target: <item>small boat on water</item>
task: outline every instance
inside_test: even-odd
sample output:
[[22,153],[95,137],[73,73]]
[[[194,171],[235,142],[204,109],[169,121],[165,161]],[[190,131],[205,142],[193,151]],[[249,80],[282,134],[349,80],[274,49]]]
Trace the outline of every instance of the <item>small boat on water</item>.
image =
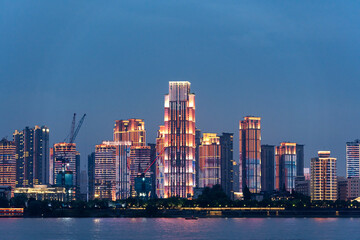
[[190,216],[192,217],[185,217],[185,220],[198,220],[198,217]]

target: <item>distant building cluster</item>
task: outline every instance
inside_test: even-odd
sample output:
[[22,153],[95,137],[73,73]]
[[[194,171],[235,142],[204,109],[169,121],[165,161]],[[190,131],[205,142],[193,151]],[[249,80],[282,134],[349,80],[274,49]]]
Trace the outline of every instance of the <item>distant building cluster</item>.
[[49,147],[49,129],[45,126],[25,127],[22,131],[15,130],[12,141],[6,139],[0,140],[0,185],[9,187],[11,194],[26,194],[37,199],[49,199],[63,201],[78,199],[101,199],[116,200],[130,198],[168,198],[172,197],[195,198],[204,188],[219,185],[231,199],[241,198],[247,190],[255,196],[284,192],[299,193],[308,196],[313,200],[350,200],[360,196],[360,140],[346,143],[346,177],[337,177],[337,158],[331,157],[330,151],[319,151],[317,156],[311,159],[309,168],[304,168],[304,145],[298,143],[283,141],[278,146],[261,144],[261,117],[246,116],[239,123],[239,161],[233,159],[233,133],[221,133],[203,132],[196,127],[195,106],[195,95],[190,90],[190,82],[184,81],[169,82],[169,93],[165,95],[164,106],[164,122],[159,128],[155,144],[147,144],[145,120],[136,118],[115,121],[112,139],[105,140],[96,145],[93,152],[88,156],[87,173],[80,170],[80,155],[74,142],[74,128],[69,141],[59,142]]

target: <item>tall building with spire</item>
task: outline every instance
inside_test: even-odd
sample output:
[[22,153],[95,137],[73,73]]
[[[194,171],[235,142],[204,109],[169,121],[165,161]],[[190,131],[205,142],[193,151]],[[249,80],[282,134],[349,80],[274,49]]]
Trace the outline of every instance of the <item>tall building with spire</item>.
[[196,185],[195,172],[195,151],[196,147],[195,140],[195,94],[190,93],[190,82],[184,81],[173,81],[169,83],[169,94],[165,95],[164,132],[164,145],[165,149],[164,158],[164,197],[182,197],[184,198],[193,196],[193,189]]
[[240,155],[239,163],[239,172],[240,190],[242,190],[247,186],[251,193],[259,193],[261,190],[261,124],[260,126],[261,117],[256,117],[248,116],[243,119],[245,120],[239,122],[239,157]]
[[2,139],[0,142],[0,185],[3,186],[10,186],[11,188],[11,195],[13,196],[14,191],[16,184],[16,157],[15,159],[16,151],[16,147],[13,141],[9,141],[6,139]]
[[208,187],[212,187],[217,184],[221,184],[221,154],[220,137],[218,137],[216,133],[203,133],[203,136],[201,140],[201,144],[199,147],[199,187],[201,188]]

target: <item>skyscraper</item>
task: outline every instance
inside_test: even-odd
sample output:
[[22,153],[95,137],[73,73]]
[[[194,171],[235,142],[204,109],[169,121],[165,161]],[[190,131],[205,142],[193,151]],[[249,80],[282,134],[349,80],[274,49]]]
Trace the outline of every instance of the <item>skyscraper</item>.
[[234,186],[234,164],[235,162],[233,156],[233,133],[223,133],[220,137],[221,155],[220,153],[221,159],[221,185],[223,190],[227,195],[228,197],[233,198]]
[[165,141],[164,177],[165,189],[164,188],[166,198],[175,196],[180,197],[189,197],[193,195],[193,189],[196,185],[195,174],[195,119],[195,95],[190,92],[190,82],[184,81],[178,81],[176,82],[169,82],[169,94],[165,95],[165,108],[164,121],[165,129],[164,133]]
[[146,144],[146,137],[145,124],[143,119],[130,119],[126,120],[118,120],[115,122],[114,133],[114,141],[124,141],[131,142],[132,147],[133,146],[145,146]]
[[202,188],[207,187],[211,187],[217,184],[221,184],[221,171],[220,169],[221,165],[220,160],[221,162],[220,153],[221,155],[220,140],[216,133],[203,133],[203,136],[201,140],[201,144],[199,147],[199,187]]
[[6,139],[2,139],[0,142],[0,186],[10,186],[11,188],[11,196],[13,197],[14,190],[16,185],[16,160],[15,156],[16,152],[16,147],[14,143],[15,142],[9,141]]
[[311,171],[310,182],[311,196],[311,200],[328,200],[333,201],[337,200],[337,177],[336,158],[330,157],[330,151],[318,151],[318,157],[311,159]]
[[88,199],[91,200],[94,198],[95,190],[95,152],[93,152],[89,155],[88,156]]
[[36,126],[33,128],[26,127],[24,130],[20,131],[15,130],[13,135],[17,154],[16,153],[17,173],[17,186],[22,187],[31,187],[35,184],[49,184],[50,180],[50,170],[49,147],[49,129],[45,126],[40,127]]
[[261,187],[262,191],[268,192],[272,192],[274,189],[274,173],[275,167],[274,169],[275,155],[275,147],[272,145],[261,145]]
[[297,177],[301,177],[304,176],[304,145],[300,144],[296,144],[296,175]]
[[127,142],[103,141],[102,144],[96,145],[95,150],[95,180],[94,178],[95,193],[94,194],[95,198],[107,199],[111,200],[124,199],[128,198],[130,195],[130,163],[128,162],[131,143]]
[[346,143],[346,178],[353,177],[359,178],[360,176],[359,172],[360,162],[360,140],[354,140],[356,141]]
[[95,180],[94,178],[95,193],[94,197],[96,198],[112,200],[115,201],[116,199],[116,145],[106,144],[103,143],[95,146]]
[[196,187],[199,187],[199,171],[200,173],[199,166],[199,162],[200,164],[199,157],[199,147],[201,144],[201,130],[196,128],[195,133],[195,146],[196,144],[195,153],[195,183]]
[[262,118],[258,117],[246,116],[243,121],[240,121],[239,128],[239,153],[240,157],[239,161],[240,187],[242,191],[246,185],[251,193],[259,193],[261,190],[261,127],[260,122]]
[[150,164],[152,163],[151,167],[150,167],[149,171],[151,171],[151,198],[156,198],[156,183],[157,177],[156,179],[157,166],[155,161],[157,156],[156,149],[156,144],[152,143],[148,143],[148,145],[150,148]]
[[275,151],[275,168],[276,172],[275,177],[275,187],[277,191],[283,190],[291,192],[295,187],[295,180],[297,172],[297,168],[296,164],[297,162],[297,158],[296,143],[282,142],[280,146],[276,146]]

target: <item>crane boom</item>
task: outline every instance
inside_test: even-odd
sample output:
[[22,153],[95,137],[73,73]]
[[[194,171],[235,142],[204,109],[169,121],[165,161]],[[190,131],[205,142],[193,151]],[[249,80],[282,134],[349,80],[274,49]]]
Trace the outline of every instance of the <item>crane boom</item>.
[[73,134],[71,138],[70,139],[69,143],[73,143],[74,142],[79,131],[81,127],[86,116],[86,115],[85,113],[79,122],[76,128],[76,129]]

